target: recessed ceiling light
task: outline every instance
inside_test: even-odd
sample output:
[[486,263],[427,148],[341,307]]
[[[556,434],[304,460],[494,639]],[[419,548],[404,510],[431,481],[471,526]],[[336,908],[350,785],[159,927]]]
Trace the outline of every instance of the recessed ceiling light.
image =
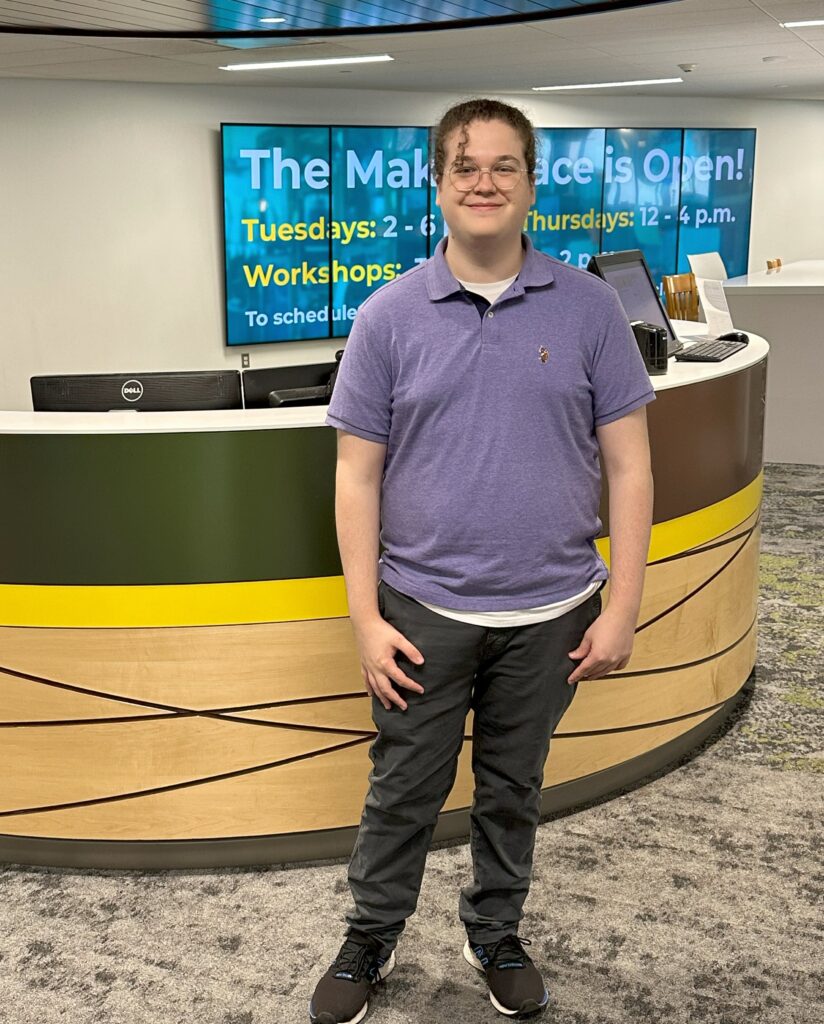
[[270,62],[237,64],[225,66],[220,66],[220,70],[237,71],[246,71],[272,69],[291,69],[340,65],[385,62],[395,60],[389,55],[369,55],[367,56],[281,61]]
[[684,82],[682,78],[667,78],[648,80],[643,80],[597,83],[536,87],[532,87],[532,91],[559,91],[568,90],[622,87]]
[[824,19],[819,19],[817,20],[805,20],[780,23],[781,27],[788,28],[813,27],[814,26],[824,26]]
[[286,19],[282,17],[266,17],[258,19],[261,24],[275,24],[282,23],[286,22]]

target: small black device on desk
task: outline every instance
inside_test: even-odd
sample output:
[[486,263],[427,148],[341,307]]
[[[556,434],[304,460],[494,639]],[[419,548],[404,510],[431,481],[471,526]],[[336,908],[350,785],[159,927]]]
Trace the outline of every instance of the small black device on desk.
[[666,373],[668,368],[668,337],[666,329],[644,321],[631,321],[630,326],[634,334],[647,370],[650,376]]
[[722,335],[717,339],[698,343],[681,351],[674,356],[677,361],[720,362],[745,348],[749,341],[748,335],[739,331],[732,331]]

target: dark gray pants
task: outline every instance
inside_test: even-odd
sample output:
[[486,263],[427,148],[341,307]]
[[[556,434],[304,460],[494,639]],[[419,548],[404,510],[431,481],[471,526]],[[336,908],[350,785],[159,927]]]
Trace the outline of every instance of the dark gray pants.
[[560,618],[533,625],[510,628],[488,628],[449,620],[381,582],[378,595],[381,614],[421,651],[426,662],[418,667],[400,653],[396,660],[405,673],[424,687],[423,695],[401,688],[408,710],[387,709],[373,696],[372,714],[379,733],[368,751],[374,768],[348,875],[355,906],[346,917],[347,925],[380,938],[385,954],[394,947],[407,919],[416,908],[426,857],[438,814],[453,785],[469,708],[474,710],[472,765],[475,779],[470,838],[475,881],[462,889],[458,911],[471,941],[489,943],[517,930],[530,882],[535,833],[539,819],[543,771],[552,735],[578,688],[566,682],[576,663],[567,656],[602,609],[600,592]]

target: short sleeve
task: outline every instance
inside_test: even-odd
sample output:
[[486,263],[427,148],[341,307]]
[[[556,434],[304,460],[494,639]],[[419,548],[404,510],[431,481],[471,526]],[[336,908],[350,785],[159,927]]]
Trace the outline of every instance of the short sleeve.
[[326,424],[371,441],[386,444],[390,433],[392,380],[388,344],[379,344],[363,313],[359,311],[345,346],[326,419]]
[[591,377],[593,392],[593,413],[595,426],[601,426],[618,419],[655,399],[654,389],[633,333],[617,295],[613,291],[608,298],[608,307],[601,321],[593,361]]

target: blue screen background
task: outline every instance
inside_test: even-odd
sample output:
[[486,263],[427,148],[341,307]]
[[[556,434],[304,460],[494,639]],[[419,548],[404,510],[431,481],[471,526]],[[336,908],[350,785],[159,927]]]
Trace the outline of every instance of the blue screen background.
[[[676,272],[679,201],[679,183],[675,161],[680,158],[683,132],[672,129],[610,129],[606,135],[606,150],[609,172],[604,198],[604,211],[622,215],[626,226],[619,226],[602,238],[602,249],[606,251],[641,249],[649,266],[654,281],[659,282],[662,276]],[[633,172],[630,177],[627,170],[631,165]]]
[[[377,288],[429,257],[447,228],[435,202],[436,188],[428,179],[428,129],[422,127],[222,125],[227,344],[238,345],[347,336],[358,306]],[[755,129],[604,128],[537,129],[536,201],[524,227],[538,249],[582,269],[596,252],[641,248],[659,287],[662,275],[688,271],[687,253],[719,250],[730,277],[747,271],[755,147]]]
[[536,177],[536,202],[527,219],[527,232],[537,248],[576,266],[585,267],[590,257],[599,251],[601,229],[596,222],[601,212],[604,164],[604,129],[539,129],[537,133],[539,144],[539,164]]
[[[747,274],[755,148],[755,130],[707,130],[689,129],[684,132],[684,165],[681,183],[682,222],[680,231],[676,273],[689,271],[687,253],[720,251],[729,277]],[[708,154],[718,162],[717,172],[706,180],[708,167],[701,174],[696,162]]]
[[[393,263],[398,274],[412,268],[417,260],[427,259],[429,232],[427,187],[415,187],[416,149],[420,155],[416,162],[425,166],[428,158],[427,130],[423,128],[336,127],[332,131],[332,166],[342,174],[347,167],[347,151],[352,150],[358,159],[352,179],[351,187],[337,188],[332,183],[332,216],[335,221],[360,221],[369,225],[368,237],[356,237],[346,245],[343,238],[332,242],[332,258],[342,264],[367,268],[371,265]],[[346,280],[342,272],[333,286],[332,301],[336,308],[344,306],[354,309],[376,288],[366,278],[360,281]],[[351,320],[343,317],[333,322],[334,336],[347,336]],[[369,172],[369,163],[376,153],[382,153],[380,178]],[[409,186],[398,184],[409,180]]]

